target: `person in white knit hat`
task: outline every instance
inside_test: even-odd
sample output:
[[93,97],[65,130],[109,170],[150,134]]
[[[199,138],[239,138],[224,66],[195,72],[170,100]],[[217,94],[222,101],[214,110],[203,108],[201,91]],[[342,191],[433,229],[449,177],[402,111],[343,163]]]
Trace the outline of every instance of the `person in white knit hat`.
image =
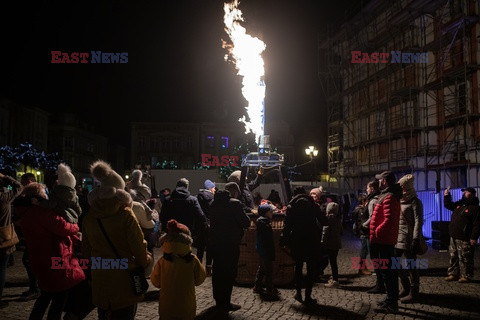
[[132,179],[126,184],[127,190],[135,190],[137,193],[140,200],[146,201],[150,199],[152,194],[150,189],[147,185],[142,182],[143,174],[141,170],[135,169],[137,170],[133,170],[132,175]]
[[[104,259],[118,259],[112,247],[112,244],[123,260],[128,258],[128,271],[140,266],[146,268],[151,261],[151,257],[147,251],[147,245],[140,226],[132,210],[132,199],[129,193],[125,191],[125,181],[105,162],[100,160],[95,162],[89,167],[93,176],[100,184],[88,194],[88,200],[91,207],[83,222],[83,251],[85,257],[94,257]],[[138,302],[143,300],[143,295],[136,295],[132,288],[129,273],[121,269],[109,268],[111,269],[92,269],[92,284],[93,304],[97,306],[99,319],[115,318],[128,319],[134,319]],[[107,239],[106,234],[110,240],[111,246]]]
[[47,200],[40,202],[40,206],[52,209],[56,212],[55,213],[63,218],[68,222],[77,224],[79,217],[82,213],[77,194],[75,188],[76,184],[76,180],[70,169],[66,164],[60,163],[57,169],[57,178],[56,183],[51,191]]

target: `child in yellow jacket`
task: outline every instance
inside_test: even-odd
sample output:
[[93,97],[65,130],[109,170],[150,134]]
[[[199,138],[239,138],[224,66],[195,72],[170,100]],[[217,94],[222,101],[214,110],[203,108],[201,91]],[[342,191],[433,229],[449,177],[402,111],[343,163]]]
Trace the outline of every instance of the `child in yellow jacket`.
[[195,255],[191,251],[191,246],[193,242],[188,227],[172,219],[167,223],[167,234],[161,237],[160,240],[163,256],[159,258],[150,277],[152,284],[160,289],[159,300],[159,313],[160,319],[194,319],[196,314],[196,302],[195,287],[203,283],[206,277],[206,271],[204,267]]

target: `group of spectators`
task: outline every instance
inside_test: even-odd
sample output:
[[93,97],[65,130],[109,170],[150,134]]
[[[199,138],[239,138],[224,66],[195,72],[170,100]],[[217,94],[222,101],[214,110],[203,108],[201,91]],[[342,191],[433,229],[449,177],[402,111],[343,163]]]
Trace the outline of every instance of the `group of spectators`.
[[[59,319],[84,319],[96,306],[99,319],[135,319],[137,304],[144,297],[132,290],[129,272],[142,267],[154,286],[159,287],[159,314],[162,319],[194,319],[196,312],[195,288],[211,275],[213,296],[217,310],[225,313],[241,309],[231,299],[244,231],[252,224],[249,215],[256,211],[256,249],[260,258],[253,292],[280,300],[280,294],[273,284],[273,266],[275,259],[275,246],[271,221],[274,211],[285,213],[280,245],[295,261],[295,300],[308,305],[316,304],[312,291],[316,278],[322,275],[329,263],[332,275],[324,287],[339,288],[338,253],[341,248],[342,219],[338,204],[327,198],[322,187],[312,189],[308,194],[303,187],[296,187],[287,207],[283,207],[277,194],[272,192],[268,200],[256,200],[251,192],[262,182],[263,168],[259,170],[255,179],[242,183],[240,171],[232,172],[223,190],[219,190],[211,180],[206,180],[203,189],[195,196],[189,192],[189,181],[185,178],[179,179],[173,191],[165,189],[157,196],[142,180],[142,171],[134,170],[128,184],[104,161],[95,161],[89,169],[97,184],[86,196],[76,186],[76,180],[68,166],[59,164],[55,183],[47,189],[27,173],[19,182],[8,176],[0,175],[0,308],[8,305],[1,297],[5,281],[5,273],[20,236],[25,242],[23,262],[27,271],[30,287],[21,297],[25,300],[36,299],[29,319],[42,319],[48,307],[48,319]],[[416,258],[422,243],[423,206],[415,193],[413,175],[406,175],[397,182],[394,174],[386,170],[367,185],[367,194],[355,211],[357,217],[353,230],[362,240],[361,259],[382,259],[388,261],[385,268],[375,269],[377,283],[368,293],[386,293],[386,298],[378,304],[377,312],[394,313],[398,311],[398,299],[405,303],[417,301],[420,283],[418,269],[392,269],[392,257]],[[461,200],[453,203],[448,188],[445,192],[445,206],[453,211],[450,227],[450,264],[447,281],[469,282],[473,276],[473,249],[480,232],[478,199],[473,188],[466,188]],[[127,271],[104,264],[99,268],[83,268],[80,260],[94,258],[110,261],[117,259],[127,260]],[[154,263],[153,250],[155,246],[161,247],[162,255]],[[302,294],[304,263],[307,271],[305,290]],[[358,272],[365,275],[373,272],[364,268]],[[403,287],[399,293],[398,277]],[[58,257],[59,265],[52,262]],[[196,255],[192,253],[192,247],[196,248]]]

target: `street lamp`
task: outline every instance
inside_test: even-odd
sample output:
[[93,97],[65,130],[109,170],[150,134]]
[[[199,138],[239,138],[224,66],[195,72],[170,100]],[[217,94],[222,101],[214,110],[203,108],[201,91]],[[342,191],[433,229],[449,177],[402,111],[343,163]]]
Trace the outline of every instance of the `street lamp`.
[[313,146],[309,146],[309,147],[305,149],[305,151],[306,155],[310,157],[310,162],[313,162],[314,168],[314,172],[312,176],[311,183],[312,187],[313,185],[313,179],[315,175],[316,171],[316,164],[313,160],[313,158],[318,156],[318,152],[320,152]]

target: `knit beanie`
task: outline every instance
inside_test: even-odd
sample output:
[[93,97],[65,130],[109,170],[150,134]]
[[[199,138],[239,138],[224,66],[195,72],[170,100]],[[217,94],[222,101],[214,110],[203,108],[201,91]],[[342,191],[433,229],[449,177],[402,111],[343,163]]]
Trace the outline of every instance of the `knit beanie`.
[[57,180],[59,185],[67,186],[73,189],[75,188],[76,184],[76,180],[74,176],[71,172],[71,171],[70,167],[62,163],[58,165],[57,172],[58,179]]
[[205,189],[210,189],[215,188],[215,182],[214,184],[211,180],[207,179],[206,181],[205,179],[204,187],[205,185]]
[[180,223],[173,219],[172,219],[167,222],[167,232],[170,233],[183,233],[190,236],[191,235],[190,231],[186,225]]
[[264,217],[268,212],[273,210],[272,206],[266,203],[262,204],[258,207],[258,212],[259,216],[260,216]]
[[110,165],[102,160],[98,160],[90,166],[90,171],[92,175],[96,180],[100,182],[100,186],[92,190],[88,195],[88,199],[90,204],[95,200],[100,199],[107,199],[115,197],[121,201],[126,204],[131,204],[132,200],[130,195],[125,191],[125,183],[122,177],[112,169]]
[[130,184],[132,187],[137,186],[141,186],[142,184],[141,180],[143,175],[142,171],[137,169],[134,169],[132,173],[132,179],[130,182]]
[[339,206],[338,204],[334,202],[329,202],[327,206],[326,211],[327,214],[338,215],[339,211]]

